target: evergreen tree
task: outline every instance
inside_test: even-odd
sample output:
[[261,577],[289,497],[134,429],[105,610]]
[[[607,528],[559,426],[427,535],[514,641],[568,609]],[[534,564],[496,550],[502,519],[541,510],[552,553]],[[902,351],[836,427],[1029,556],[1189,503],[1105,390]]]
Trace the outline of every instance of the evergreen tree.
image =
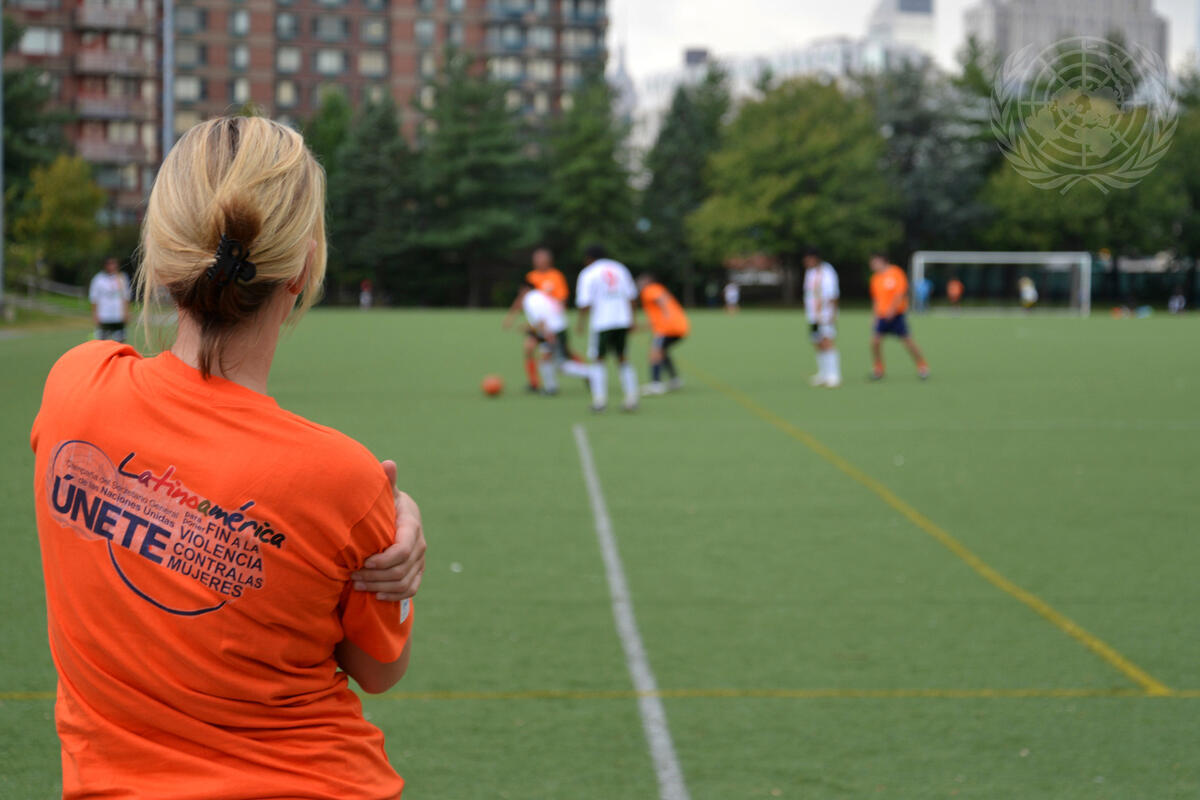
[[469,56],[451,50],[434,88],[433,108],[423,109],[426,116],[421,135],[420,182],[423,199],[418,240],[422,247],[434,253],[441,264],[445,290],[458,286],[458,296],[450,299],[477,307],[491,300],[484,292],[497,267],[511,262],[517,253],[535,244],[542,230],[535,206],[534,171],[521,136],[519,118],[506,106],[506,88],[475,68]]
[[686,218],[706,200],[708,189],[705,176],[710,155],[719,147],[723,121],[731,106],[727,77],[723,70],[713,66],[698,85],[678,87],[654,145],[646,157],[645,166],[652,176],[642,196],[642,215],[650,224],[646,253],[648,262],[664,281],[683,287],[684,302],[690,304],[695,302],[695,256],[687,239]]
[[389,100],[364,108],[360,118],[349,130],[344,142],[335,152],[339,168],[329,178],[330,288],[339,295],[353,294],[362,279],[374,280],[381,292],[405,293],[401,290],[409,289],[407,270],[412,260],[416,198],[414,158],[398,127],[396,106]]
[[325,169],[328,176],[332,177],[338,168],[338,150],[348,137],[353,120],[353,112],[344,90],[339,87],[327,87],[321,93],[319,106],[312,118],[303,126],[303,135],[308,145]]
[[614,92],[599,73],[589,76],[574,94],[571,108],[551,124],[547,145],[548,184],[544,197],[552,244],[567,264],[581,264],[583,250],[591,243],[601,243],[619,260],[636,261],[635,200],[624,145],[627,132],[614,118]]

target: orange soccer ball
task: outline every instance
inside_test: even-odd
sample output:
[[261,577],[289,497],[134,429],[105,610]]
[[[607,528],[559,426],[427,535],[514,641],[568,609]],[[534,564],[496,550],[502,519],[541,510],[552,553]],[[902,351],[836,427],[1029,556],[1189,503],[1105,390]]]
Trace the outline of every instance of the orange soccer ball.
[[499,376],[493,375],[489,375],[484,378],[481,384],[482,391],[489,397],[495,397],[501,394],[503,387],[503,381]]

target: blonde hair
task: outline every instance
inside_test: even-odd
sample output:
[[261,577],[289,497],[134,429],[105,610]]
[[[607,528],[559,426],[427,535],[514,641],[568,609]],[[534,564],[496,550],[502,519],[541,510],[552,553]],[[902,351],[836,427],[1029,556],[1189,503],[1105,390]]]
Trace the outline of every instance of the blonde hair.
[[[325,173],[296,131],[266,118],[218,117],[190,128],[166,156],[152,189],[141,233],[141,259],[137,282],[147,303],[164,289],[181,312],[190,315],[201,328],[200,370],[207,379],[221,362],[221,352],[231,333],[254,317],[278,288],[301,279],[312,240],[317,245],[293,312],[295,320],[319,298],[326,267],[325,212]],[[239,241],[256,272],[250,281],[221,279],[210,272],[223,236]]]

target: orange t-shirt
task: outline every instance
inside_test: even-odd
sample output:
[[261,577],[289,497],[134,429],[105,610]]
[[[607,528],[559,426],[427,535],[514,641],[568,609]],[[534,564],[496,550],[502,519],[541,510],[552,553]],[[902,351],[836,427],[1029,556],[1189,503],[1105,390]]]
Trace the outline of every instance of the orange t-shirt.
[[394,495],[382,467],[366,449],[346,436],[280,409],[273,399],[221,378],[208,379],[169,353],[146,360],[127,345],[93,341],[62,355],[48,376],[30,441],[36,454],[35,502],[45,581],[51,652],[59,675],[55,718],[62,746],[63,798],[146,798],[246,800],[268,797],[313,800],[394,800],[404,783],[388,763],[382,732],[364,720],[360,702],[334,660],[334,646],[345,637],[381,662],[399,659],[412,631],[410,607],[349,589],[349,574],[394,540]]
[[906,311],[908,306],[908,281],[905,273],[901,268],[895,265],[891,265],[873,275],[870,281],[870,290],[873,300],[875,316],[880,318],[889,317]]
[[650,283],[641,291],[641,301],[655,335],[665,337],[686,337],[690,330],[690,324],[682,307],[669,291],[660,283]]
[[569,286],[562,272],[554,267],[544,271],[532,270],[526,274],[526,280],[536,288],[546,293],[563,304],[567,302],[569,295]]

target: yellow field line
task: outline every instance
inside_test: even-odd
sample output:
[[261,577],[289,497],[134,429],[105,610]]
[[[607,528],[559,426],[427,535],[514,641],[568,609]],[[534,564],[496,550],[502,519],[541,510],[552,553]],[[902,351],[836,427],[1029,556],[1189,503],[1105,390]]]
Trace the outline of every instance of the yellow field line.
[[1032,593],[1014,583],[989,565],[949,533],[893,493],[890,489],[843,458],[807,432],[799,428],[760,405],[743,392],[687,363],[686,368],[714,389],[729,397],[755,416],[777,428],[803,444],[817,455],[875,494],[891,507],[963,561],[988,582],[1016,599],[1065,633],[1078,641],[1151,695],[1164,696],[1173,694],[1170,688],[1130,661],[1116,650]]
[[[390,692],[379,696],[383,699],[403,701],[454,701],[471,700],[488,701],[521,700],[626,700],[645,696],[666,699],[1006,699],[1134,698],[1155,698],[1200,699],[1200,690],[1178,690],[1165,694],[1129,688],[1109,688],[1075,689],[1071,688],[957,689],[936,688],[916,689],[865,689],[843,688],[813,689],[770,689],[703,688],[699,689],[668,689],[641,693],[634,690],[557,690]],[[0,702],[8,701],[53,700],[56,694],[51,691],[21,691],[17,692],[0,692]]]

